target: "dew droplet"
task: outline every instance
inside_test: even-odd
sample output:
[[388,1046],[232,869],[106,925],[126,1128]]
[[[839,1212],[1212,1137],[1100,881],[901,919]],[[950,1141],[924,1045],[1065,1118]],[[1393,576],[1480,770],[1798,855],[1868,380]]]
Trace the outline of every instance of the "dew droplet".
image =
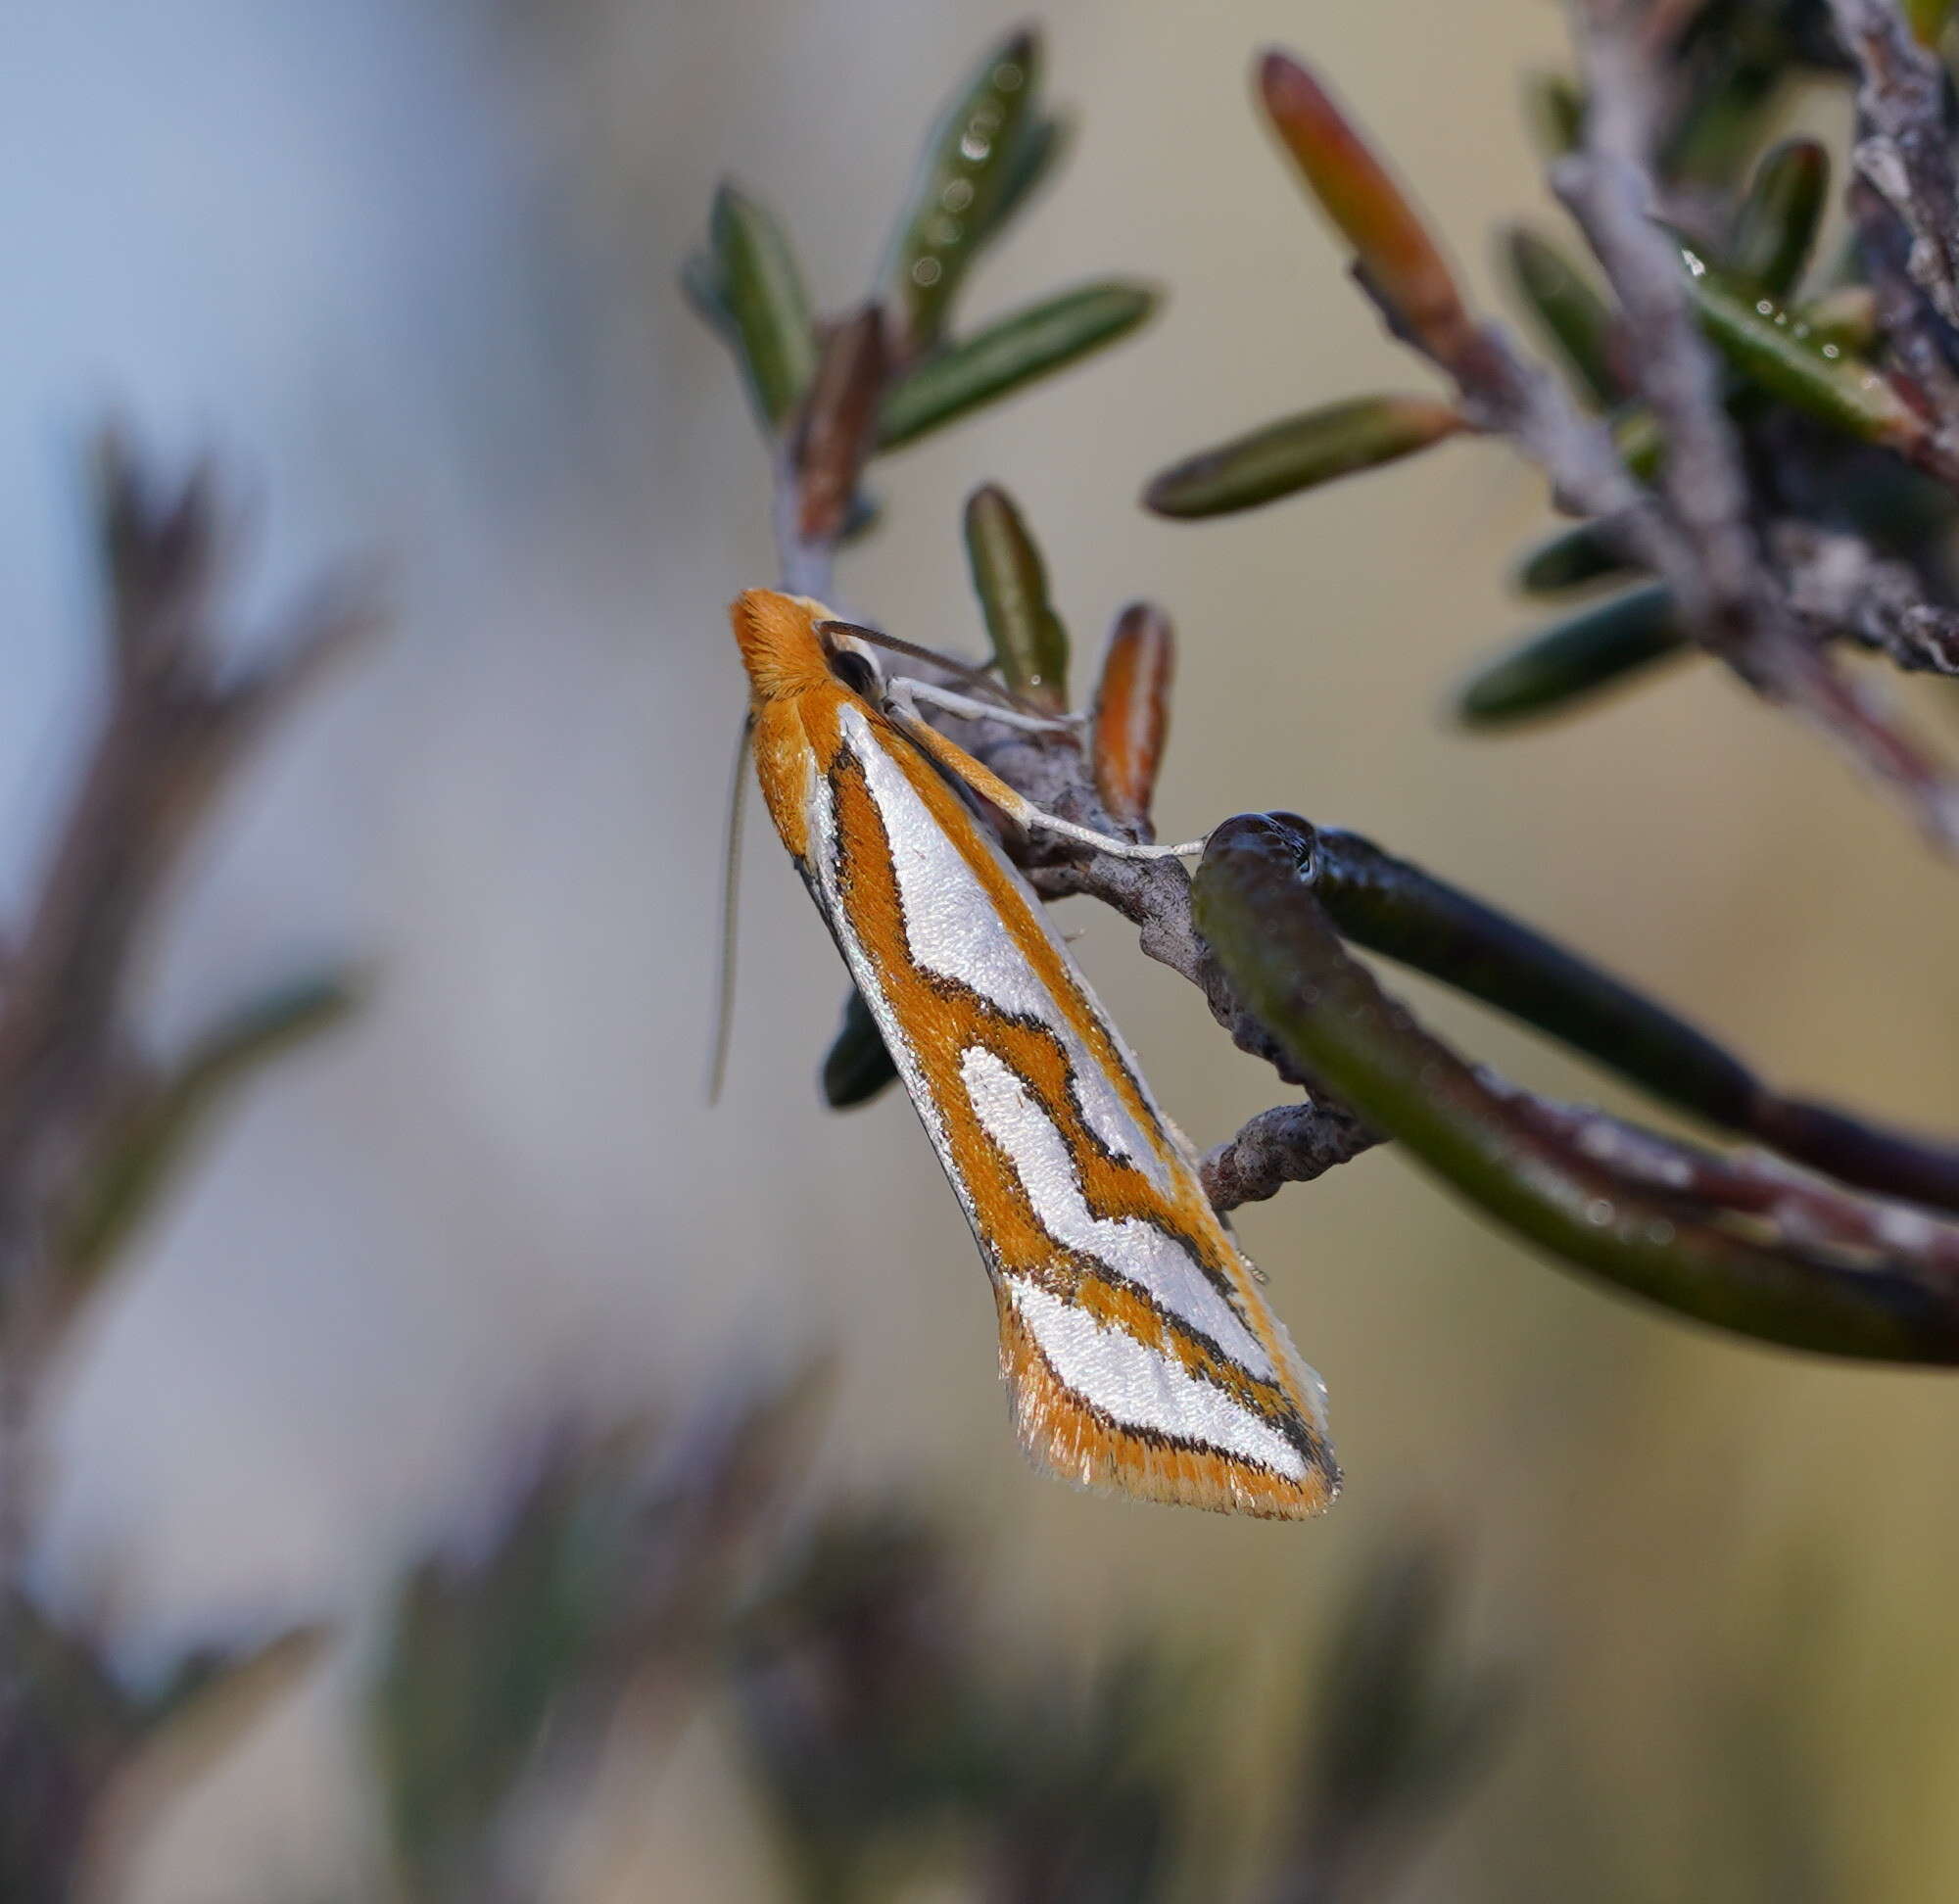
[[1585,1214],[1587,1220],[1597,1226],[1605,1226],[1611,1222],[1614,1214],[1613,1205],[1607,1199],[1596,1199],[1587,1204]]
[[1665,1246],[1673,1241],[1676,1233],[1673,1223],[1662,1218],[1651,1221],[1646,1227],[1646,1239],[1656,1245]]
[[941,274],[941,265],[937,260],[930,258],[921,258],[914,262],[910,274],[913,282],[923,287],[928,287],[937,282]]

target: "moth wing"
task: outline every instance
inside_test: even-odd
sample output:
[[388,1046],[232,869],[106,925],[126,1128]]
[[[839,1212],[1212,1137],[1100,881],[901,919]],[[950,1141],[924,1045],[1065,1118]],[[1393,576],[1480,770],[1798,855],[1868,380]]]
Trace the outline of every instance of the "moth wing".
[[812,734],[812,753],[829,766],[811,779],[806,877],[962,1204],[991,1273],[998,1309],[1001,1364],[1021,1441],[1035,1463],[1081,1485],[1224,1511],[1292,1518],[1322,1511],[1337,1489],[1318,1380],[1300,1358],[1202,1192],[1188,1148],[1157,1109],[1123,1046],[1033,894],[927,757],[854,695],[838,694],[835,733]]

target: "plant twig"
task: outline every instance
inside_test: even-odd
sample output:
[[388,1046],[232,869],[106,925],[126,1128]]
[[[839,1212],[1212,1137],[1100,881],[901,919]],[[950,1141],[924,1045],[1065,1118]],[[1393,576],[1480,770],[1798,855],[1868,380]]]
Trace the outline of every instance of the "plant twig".
[[1909,274],[1947,324],[1959,327],[1959,178],[1955,178],[1951,135],[1944,114],[1944,76],[1936,57],[1913,38],[1893,0],[1830,0],[1839,31],[1859,66],[1860,79],[1857,101],[1860,136],[1853,155],[1858,168],[1897,215],[1910,235]]
[[1661,480],[1667,513],[1677,533],[1656,564],[1690,629],[1758,692],[1802,713],[1875,778],[1900,791],[1930,841],[1948,856],[1959,855],[1959,785],[1868,692],[1840,675],[1798,625],[1761,554],[1732,428],[1725,417],[1710,353],[1696,330],[1676,245],[1654,219],[1656,195],[1649,168],[1656,109],[1648,66],[1612,0],[1594,0],[1581,11],[1580,42],[1588,83],[1585,148],[1557,166],[1553,181],[1593,243],[1626,313],[1625,332],[1634,383],[1657,419],[1668,445]]
[[1474,1070],[1421,1027],[1342,946],[1312,889],[1312,832],[1281,816],[1242,815],[1214,833],[1196,883],[1199,924],[1262,1017],[1300,1062],[1319,1068],[1357,1110],[1491,1216],[1564,1261],[1675,1311],[1755,1338],[1839,1356],[1948,1365],[1959,1363],[1959,1277],[1951,1271],[1952,1226],[1793,1179],[1763,1185],[1747,1167],[1653,1140],[1593,1113],[1548,1112]]
[[1771,536],[1777,563],[1787,582],[1792,607],[1821,638],[1842,637],[1887,656],[1900,671],[1959,675],[1959,610],[1928,601],[1922,582],[1908,563],[1879,556],[1863,538],[1792,521],[1776,524]]
[[1249,1202],[1268,1200],[1287,1184],[1311,1181],[1381,1142],[1380,1137],[1341,1105],[1311,1103],[1278,1106],[1255,1116],[1233,1137],[1205,1155],[1202,1166],[1203,1182],[1214,1207],[1222,1214]]

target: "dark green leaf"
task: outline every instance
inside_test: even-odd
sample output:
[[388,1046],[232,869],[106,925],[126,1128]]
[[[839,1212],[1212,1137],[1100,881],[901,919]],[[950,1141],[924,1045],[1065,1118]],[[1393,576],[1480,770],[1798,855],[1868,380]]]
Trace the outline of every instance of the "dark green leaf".
[[1547,71],[1527,75],[1524,84],[1525,119],[1541,155],[1548,161],[1559,160],[1576,149],[1582,137],[1585,109],[1585,98],[1576,84],[1564,73]]
[[1046,574],[1040,553],[1013,500],[996,485],[976,490],[966,504],[965,535],[969,565],[1003,682],[1016,695],[1039,707],[1057,710],[1066,707],[1069,646],[1066,629],[1050,604]]
[[1692,94],[1678,114],[1659,159],[1661,178],[1721,186],[1736,178],[1747,153],[1756,147],[1771,108],[1789,71],[1785,48],[1744,27],[1728,33],[1695,71]]
[[679,276],[682,293],[695,313],[725,343],[739,350],[740,336],[733,314],[727,306],[715,261],[705,253],[693,253],[684,261]]
[[1479,666],[1457,692],[1454,713],[1465,725],[1478,728],[1506,727],[1521,721],[1570,712],[1666,659],[1692,651],[1693,643],[1673,612],[1670,596],[1662,585],[1652,585],[1615,596],[1523,640],[1517,646]]
[[1153,478],[1144,494],[1144,504],[1158,514],[1188,520],[1239,511],[1416,453],[1464,429],[1460,413],[1445,403],[1423,397],[1378,395],[1350,400],[1289,416],[1180,461]]
[[1745,1127],[1762,1087],[1744,1065],[1695,1027],[1616,977],[1543,936],[1525,925],[1351,833],[1319,829],[1314,890],[1334,923],[1351,941],[1429,975],[1581,1051],[1672,1105],[1728,1128]]
[[1834,344],[1819,345],[1790,314],[1764,296],[1753,296],[1718,272],[1691,248],[1682,249],[1695,308],[1703,330],[1737,372],[1762,391],[1860,440],[1908,451],[1923,439],[1928,426],[1886,378],[1870,365],[1850,357]]
[[1023,201],[1046,164],[1038,145],[1028,154],[1024,127],[1035,122],[1041,50],[1036,33],[1023,28],[990,50],[945,112],[928,141],[916,189],[901,220],[892,256],[893,286],[905,318],[906,341],[913,349],[928,348],[938,339],[966,270],[997,225],[1003,200],[1012,208],[1011,187]]
[[1558,595],[1604,577],[1624,575],[1634,570],[1614,539],[1595,523],[1585,523],[1555,534],[1530,550],[1517,568],[1516,581],[1521,590],[1534,595]]
[[978,241],[982,245],[994,241],[1044,187],[1066,156],[1073,139],[1072,123],[1063,116],[1050,116],[1036,119],[1024,119],[1004,161],[1004,173],[988,226]]
[[[731,318],[740,360],[759,418],[770,431],[780,430],[792,414],[813,378],[818,355],[815,329],[800,273],[786,233],[767,208],[727,182],[716,193],[711,221],[715,270],[711,285]],[[711,286],[701,278],[702,294]]]
[[1828,151],[1816,139],[1792,138],[1775,147],[1762,161],[1738,212],[1729,256],[1730,268],[1744,284],[1760,288],[1771,300],[1782,301],[1793,290],[1809,260],[1827,201],[1830,171]]
[[929,357],[908,373],[886,396],[880,417],[880,446],[887,450],[912,441],[976,408],[995,401],[1054,372],[1132,330],[1153,312],[1156,293],[1137,285],[1107,281],[1082,287],[1012,313]]
[[1214,831],[1194,882],[1195,921],[1241,999],[1295,1062],[1493,1218],[1559,1259],[1676,1312],[1760,1339],[1843,1357],[1948,1364],[1959,1360],[1959,1308],[1948,1291],[1890,1266],[1847,1266],[1792,1246],[1769,1250],[1695,1214],[1694,1207],[1632,1187],[1594,1159],[1553,1141],[1509,1099],[1420,1027],[1343,948],[1309,881],[1313,837],[1303,822],[1245,814]]
[[1520,294],[1587,392],[1602,407],[1611,407],[1625,393],[1624,382],[1615,369],[1615,315],[1593,285],[1554,246],[1527,228],[1513,227],[1506,236],[1505,255]]
[[897,1078],[897,1071],[878,1025],[860,992],[853,986],[846,1000],[839,1028],[824,1060],[820,1076],[825,1103],[832,1109],[849,1109],[873,1100]]

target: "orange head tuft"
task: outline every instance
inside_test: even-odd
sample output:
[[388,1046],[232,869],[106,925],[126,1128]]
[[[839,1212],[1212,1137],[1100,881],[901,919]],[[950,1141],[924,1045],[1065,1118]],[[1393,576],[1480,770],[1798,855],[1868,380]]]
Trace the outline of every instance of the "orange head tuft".
[[766,702],[793,697],[818,687],[834,686],[827,650],[815,624],[831,618],[830,611],[814,600],[759,588],[743,592],[730,607],[733,631],[750,681],[752,702],[758,708]]

